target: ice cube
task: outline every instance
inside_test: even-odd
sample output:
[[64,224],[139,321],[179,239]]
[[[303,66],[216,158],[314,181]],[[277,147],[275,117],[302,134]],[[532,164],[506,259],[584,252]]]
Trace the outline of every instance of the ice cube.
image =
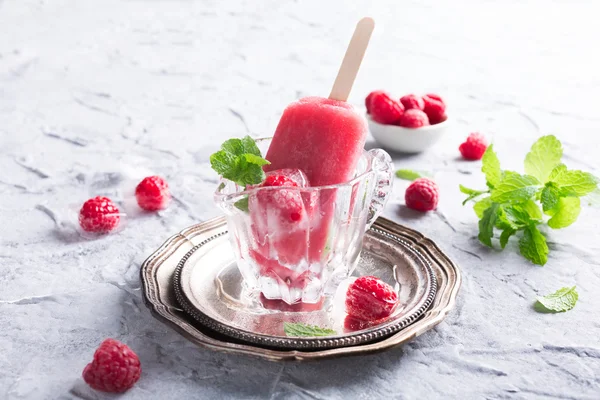
[[265,176],[278,176],[276,175],[284,176],[290,179],[296,183],[300,187],[306,187],[310,186],[308,179],[306,175],[302,170],[298,169],[287,168],[285,169],[281,169],[268,172]]

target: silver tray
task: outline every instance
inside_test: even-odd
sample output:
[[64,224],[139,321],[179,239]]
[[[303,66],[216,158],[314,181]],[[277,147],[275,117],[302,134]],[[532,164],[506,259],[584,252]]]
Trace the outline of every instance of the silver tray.
[[[224,218],[218,218],[191,227],[172,237],[145,261],[141,269],[142,288],[146,304],[157,318],[173,327],[197,344],[218,350],[256,355],[273,360],[303,360],[379,351],[405,342],[438,324],[454,305],[461,280],[460,271],[433,242],[414,231],[380,217],[366,236],[362,259],[372,257],[379,262],[359,262],[358,274],[369,271],[383,276],[388,281],[391,276],[400,277],[401,293],[407,306],[396,311],[396,315],[384,324],[361,331],[321,338],[289,338],[273,331],[256,329],[243,329],[244,325],[230,323],[234,318],[227,314],[231,307],[218,308],[223,299],[236,303],[237,297],[236,269],[230,251],[222,251],[230,244],[226,237],[226,226]],[[259,318],[280,318],[274,326],[281,327],[281,318],[289,313],[266,314]],[[194,273],[213,277],[213,279],[190,279]],[[206,252],[216,259],[198,264],[199,259],[206,260]],[[397,263],[394,272],[394,255],[405,261]],[[316,313],[292,313],[296,319],[299,315]],[[407,254],[412,262],[406,263]]]
[[[361,257],[354,271],[355,276],[373,275],[397,288],[400,302],[392,315],[379,324],[358,331],[344,332],[344,297],[349,279],[341,284],[334,299],[319,311],[307,312],[275,312],[266,310],[256,302],[244,297],[242,279],[233,256],[227,231],[215,229],[214,235],[195,246],[180,260],[174,275],[175,294],[179,303],[198,323],[233,339],[266,347],[309,350],[349,346],[370,342],[386,337],[399,331],[417,319],[430,307],[437,290],[436,277],[428,261],[402,239],[374,227],[365,235]],[[332,329],[338,332],[330,336],[301,338],[285,336],[284,322],[302,323]]]

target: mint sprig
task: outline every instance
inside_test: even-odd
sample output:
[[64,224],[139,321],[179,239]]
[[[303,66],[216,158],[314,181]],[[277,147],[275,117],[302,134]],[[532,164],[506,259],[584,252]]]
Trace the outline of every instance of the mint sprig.
[[537,297],[535,307],[536,310],[542,312],[564,312],[572,309],[577,303],[579,296],[575,286],[571,287],[564,287],[549,295]]
[[234,182],[241,186],[253,185],[261,183],[265,178],[265,174],[262,167],[271,163],[263,158],[253,138],[246,136],[240,140],[236,138],[225,141],[221,146],[221,150],[215,153],[210,156],[211,167],[224,178]]
[[335,335],[336,331],[334,330],[313,325],[309,325],[301,323],[296,323],[284,322],[284,331],[287,337],[315,337]]
[[511,237],[517,236],[520,253],[527,259],[536,264],[543,265],[547,262],[549,251],[544,233],[538,228],[544,224],[553,229],[561,229],[573,224],[578,218],[581,208],[580,197],[586,196],[587,201],[599,192],[597,178],[589,173],[577,170],[569,170],[561,161],[563,152],[561,143],[554,135],[542,136],[535,142],[525,159],[525,174],[501,169],[499,160],[491,144],[482,158],[482,171],[485,175],[488,190],[471,189],[460,185],[460,191],[468,196],[463,203],[475,201],[473,208],[479,219],[479,240],[485,245],[493,247],[495,237],[499,238],[500,248],[505,248]]

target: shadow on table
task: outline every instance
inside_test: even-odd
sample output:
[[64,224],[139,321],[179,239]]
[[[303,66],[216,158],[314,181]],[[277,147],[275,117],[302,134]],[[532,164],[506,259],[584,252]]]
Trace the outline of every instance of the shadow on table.
[[[382,370],[394,360],[399,364],[403,353],[400,347],[383,352],[366,355],[302,362],[290,362],[276,363],[260,360],[251,360],[248,356],[218,355],[230,359],[236,359],[238,364],[252,363],[252,368],[245,371],[245,375],[257,383],[256,391],[252,394],[267,398],[296,398],[327,398],[342,393],[354,393],[353,387],[360,388],[371,386],[373,382],[378,380]],[[240,395],[240,388],[228,385],[220,386],[220,390],[234,398]],[[259,371],[271,371],[265,374]]]
[[425,214],[422,212],[411,209],[405,205],[400,205],[396,208],[398,209],[397,214],[402,220],[415,220],[423,218]]

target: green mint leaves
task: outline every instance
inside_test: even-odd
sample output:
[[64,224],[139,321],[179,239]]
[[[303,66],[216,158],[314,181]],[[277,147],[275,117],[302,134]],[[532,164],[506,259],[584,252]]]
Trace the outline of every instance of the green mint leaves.
[[598,179],[589,173],[577,170],[569,170],[561,161],[563,150],[560,142],[555,136],[547,135],[535,142],[525,159],[525,175],[512,171],[503,171],[492,145],[488,147],[482,159],[482,171],[485,175],[488,190],[480,190],[470,189],[460,185],[460,191],[468,196],[463,203],[474,201],[473,209],[479,219],[479,241],[490,247],[494,246],[493,239],[497,238],[502,249],[506,247],[511,237],[517,236],[519,252],[534,264],[543,265],[547,262],[549,249],[541,225],[546,224],[549,228],[558,229],[567,227],[576,221],[581,211],[581,197],[585,196],[588,201],[599,194]]
[[[492,204],[490,197],[486,197],[476,202],[473,207],[476,214],[478,218],[482,218],[485,210],[491,206]],[[465,204],[463,201],[463,205]]]
[[548,226],[554,229],[559,229],[567,227],[576,221],[581,210],[580,203],[580,199],[577,197],[560,197],[558,203],[553,210],[553,216],[548,221]]
[[535,309],[540,312],[564,312],[572,309],[577,303],[579,296],[575,286],[571,287],[564,287],[549,295],[537,297],[537,302],[535,305]]
[[549,250],[545,238],[534,223],[524,228],[523,236],[519,239],[519,249],[521,253],[525,258],[538,265],[546,265]]
[[525,159],[525,173],[534,177],[541,182],[546,182],[551,173],[556,166],[560,164],[563,153],[562,145],[556,137],[549,135],[541,138],[532,146],[531,150],[527,155]]
[[493,191],[491,196],[491,200],[498,203],[519,203],[529,200],[536,192],[540,186],[540,182],[535,177],[528,175],[521,175],[514,172],[503,177]]
[[597,180],[592,174],[576,170],[567,170],[567,167],[563,164],[559,164],[552,172],[549,178],[549,182],[553,183],[558,186],[562,195],[565,196],[574,196],[581,197],[589,194],[597,188]]
[[408,169],[398,169],[395,174],[398,178],[410,181],[413,181],[421,177],[423,175],[416,171]]
[[559,201],[561,196],[560,190],[556,184],[552,182],[548,182],[543,189],[541,193],[541,201],[543,208],[544,213],[548,215],[553,215],[556,210]]
[[241,199],[235,202],[234,205],[237,208],[242,211],[247,212],[249,211],[249,198],[246,196]]
[[483,212],[483,215],[479,222],[479,232],[480,232],[478,237],[480,241],[490,247],[492,247],[492,243],[491,240],[493,236],[493,232],[498,215],[498,210],[500,205],[496,203],[492,203],[492,205]]
[[260,183],[264,180],[265,176],[262,166],[266,165],[270,163],[262,157],[260,152],[253,138],[247,136],[241,139],[229,139],[222,144],[221,150],[215,153],[210,156],[211,167],[224,178],[234,182],[241,186],[256,184]]
[[317,326],[300,323],[296,323],[284,322],[284,331],[287,337],[315,337],[335,335],[337,332],[331,329],[323,328]]
[[395,175],[399,178],[404,180],[413,181],[417,179],[422,177],[426,177],[430,178],[433,176],[431,173],[423,171],[419,171],[408,169],[400,169],[396,171]]
[[493,189],[501,181],[502,175],[499,159],[493,149],[493,143],[487,149],[483,156],[482,161],[482,172],[485,174],[488,187]]

